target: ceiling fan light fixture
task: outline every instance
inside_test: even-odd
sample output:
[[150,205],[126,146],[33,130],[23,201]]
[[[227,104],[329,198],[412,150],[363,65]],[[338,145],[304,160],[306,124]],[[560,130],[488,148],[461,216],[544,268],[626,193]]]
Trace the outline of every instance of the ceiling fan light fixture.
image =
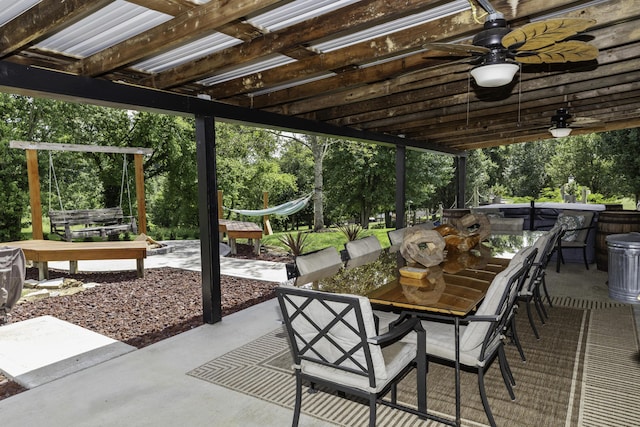
[[572,130],[570,127],[554,127],[549,129],[550,132],[554,138],[560,138],[565,137],[570,135]]
[[510,83],[519,69],[519,65],[509,62],[503,63],[491,63],[478,66],[472,69],[470,72],[478,85],[482,87],[498,87],[506,85]]

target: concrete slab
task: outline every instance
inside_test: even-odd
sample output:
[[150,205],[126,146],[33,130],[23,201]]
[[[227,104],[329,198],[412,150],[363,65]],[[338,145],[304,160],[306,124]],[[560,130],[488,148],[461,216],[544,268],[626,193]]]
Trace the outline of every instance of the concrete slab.
[[0,370],[7,376],[27,388],[32,388],[121,355],[132,351],[137,348],[51,316],[42,316],[35,318],[3,326],[0,330]]

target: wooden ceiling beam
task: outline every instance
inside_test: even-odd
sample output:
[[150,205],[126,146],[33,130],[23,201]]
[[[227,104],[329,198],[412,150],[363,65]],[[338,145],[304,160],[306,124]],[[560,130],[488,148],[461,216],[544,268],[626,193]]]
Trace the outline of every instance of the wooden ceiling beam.
[[[388,35],[320,55],[319,57],[282,66],[234,79],[212,87],[206,92],[216,99],[222,99],[242,93],[260,90],[284,84],[289,80],[303,79],[334,69],[350,65],[358,65],[395,55],[401,54],[420,49],[424,43],[438,41],[446,41],[471,35],[480,30],[483,26],[474,22],[469,10]],[[518,9],[516,13],[523,13],[520,18],[532,14],[549,12],[554,6],[565,5],[573,2],[559,1],[547,1],[543,2],[527,2]],[[506,18],[510,13],[505,13]]]
[[[571,82],[556,82],[555,76],[544,79],[544,84],[532,90],[525,91],[519,96],[513,96],[506,100],[497,102],[479,101],[468,104],[447,105],[447,97],[431,101],[431,109],[419,108],[419,105],[407,110],[406,114],[393,114],[389,118],[374,120],[358,125],[362,129],[392,131],[396,129],[404,133],[409,123],[416,122],[421,123],[421,127],[434,126],[443,127],[450,121],[460,120],[467,117],[475,120],[480,117],[511,113],[511,117],[516,118],[518,103],[523,110],[531,103],[535,104],[548,99],[557,102],[558,96],[568,101],[590,97],[597,97],[618,92],[615,88],[620,87],[620,91],[629,90],[635,90],[639,84],[640,74],[635,67],[640,67],[640,58],[629,64],[626,73],[612,73],[602,78],[587,76],[584,80]],[[443,105],[436,102],[441,101]]]
[[115,69],[189,42],[198,37],[212,33],[215,29],[252,12],[268,7],[277,2],[277,0],[245,0],[241,2],[230,2],[226,0],[213,0],[179,15],[164,24],[157,26],[70,65],[66,71],[89,76],[98,76]]
[[[488,120],[467,126],[463,123],[456,127],[451,127],[446,129],[434,128],[428,131],[423,128],[418,132],[407,131],[405,135],[410,138],[427,139],[441,143],[466,137],[470,129],[475,136],[488,136],[511,130],[522,132],[530,130],[546,130],[551,126],[550,118],[555,113],[555,109],[542,109],[537,115],[533,112],[522,116],[520,121],[509,121],[503,120],[498,116],[493,120]],[[592,108],[588,113],[582,114],[571,112],[573,117],[587,117],[600,120],[602,126],[611,121],[627,116],[631,113],[637,113],[637,98],[630,98],[631,104],[621,104],[617,102],[602,100],[600,108]]]
[[2,25],[2,37],[0,37],[0,57],[4,57],[44,37],[51,32],[70,25],[111,3],[114,0],[43,0],[32,7],[14,19]]
[[[288,114],[299,114],[314,111],[314,118],[321,120],[329,120],[349,115],[354,116],[360,112],[365,113],[370,120],[402,114],[399,110],[408,110],[414,102],[421,101],[425,104],[427,99],[438,97],[440,92],[463,94],[461,99],[452,99],[452,103],[466,102],[467,82],[467,74],[455,74],[468,68],[468,65],[456,64],[455,66],[421,71],[389,81],[371,84],[364,87],[350,88],[341,92],[337,92],[283,105],[268,110]],[[619,44],[624,47],[611,49],[602,52],[599,60],[602,65],[634,56],[640,49],[628,47],[628,43],[637,42],[640,36],[636,30],[638,23],[634,21],[616,27],[616,31],[609,29],[601,33],[602,39],[608,42],[606,47],[602,41],[599,48],[606,49]],[[356,118],[352,117],[340,123],[345,124],[361,123]],[[522,77],[523,82],[536,78],[538,74],[530,78],[527,72],[523,72]],[[479,88],[471,93],[472,100],[476,100],[476,92],[483,89]],[[416,111],[432,107],[425,105],[417,107]],[[618,33],[615,38],[609,37],[609,33]],[[489,89],[493,92],[501,89]],[[323,111],[317,111],[324,108],[329,108]],[[379,112],[376,118],[375,110]],[[560,75],[560,71],[553,73]]]
[[[395,2],[388,0],[366,0],[342,8],[336,11],[310,19],[275,32],[267,34],[248,43],[228,48],[201,58],[193,63],[176,67],[153,76],[153,81],[149,80],[146,84],[153,84],[159,88],[167,88],[209,76],[216,70],[223,70],[231,66],[236,66],[274,53],[283,52],[303,44],[308,44],[335,34],[347,34],[351,32],[397,18],[410,13],[422,11],[441,3],[441,0],[433,1],[408,0],[403,3],[403,7],[399,8]],[[225,97],[217,94],[210,93],[213,98]]]

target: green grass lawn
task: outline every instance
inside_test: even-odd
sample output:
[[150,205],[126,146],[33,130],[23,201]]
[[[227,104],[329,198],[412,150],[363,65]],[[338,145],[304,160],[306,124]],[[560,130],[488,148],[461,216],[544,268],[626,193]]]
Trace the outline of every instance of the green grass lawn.
[[[305,253],[333,246],[339,251],[344,250],[344,244],[348,242],[346,236],[336,228],[330,228],[321,232],[309,232],[305,231],[308,235],[305,248],[303,251]],[[390,245],[387,234],[390,229],[371,229],[362,231],[360,238],[367,237],[371,235],[375,235],[383,248],[389,247]],[[262,242],[264,245],[276,246],[286,250],[288,248],[279,240],[279,236],[287,234],[297,234],[298,232],[278,232],[268,236],[263,237]]]

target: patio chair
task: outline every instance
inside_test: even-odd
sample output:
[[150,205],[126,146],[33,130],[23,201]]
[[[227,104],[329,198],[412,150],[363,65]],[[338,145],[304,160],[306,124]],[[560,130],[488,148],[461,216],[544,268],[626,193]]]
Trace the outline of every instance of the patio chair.
[[340,255],[335,247],[329,247],[324,249],[297,256],[293,264],[287,265],[287,274],[289,279],[294,279],[294,285],[299,286],[310,283],[317,288],[317,282],[322,279],[333,276],[338,273],[343,266],[343,262]]
[[[303,382],[309,382],[313,391],[318,384],[346,394],[366,398],[369,403],[369,426],[376,426],[376,404],[380,403],[418,415],[426,414],[426,380],[425,333],[418,319],[409,319],[397,325],[388,333],[378,336],[375,331],[374,317],[369,300],[365,297],[343,294],[334,294],[290,287],[278,287],[276,293],[285,323],[293,358],[296,381],[296,398],[292,425],[297,427],[300,414]],[[396,403],[396,384],[414,368],[418,369],[417,380],[418,410]],[[414,336],[414,344],[399,340],[409,335]],[[381,399],[391,390],[391,400]]]
[[[499,359],[500,370],[506,387],[512,400],[516,400],[513,388],[515,382],[506,358],[503,341],[504,331],[508,328],[512,309],[517,297],[518,286],[522,277],[530,267],[524,262],[512,263],[504,270],[496,275],[491,284],[484,299],[475,314],[467,316],[460,321],[466,324],[460,325],[459,348],[459,360],[462,369],[477,372],[479,390],[486,416],[492,426],[496,425],[488,402],[484,384],[484,375],[495,359]],[[425,319],[422,324],[427,334],[427,357],[429,362],[451,365],[455,364],[455,330],[451,316],[421,314]]]
[[22,250],[23,249],[3,246],[0,249],[0,325],[6,323],[6,314],[13,308],[20,298],[26,273],[26,263],[24,254]]
[[563,253],[568,249],[572,249],[576,250],[582,249],[583,257],[586,269],[588,270],[589,266],[587,258],[587,249],[589,233],[594,227],[593,223],[594,212],[590,211],[577,211],[565,210],[559,214],[556,224],[567,227],[557,243],[556,248],[557,256],[556,267],[556,271],[560,273],[560,265],[564,262]]
[[345,268],[350,269],[376,261],[379,257],[382,250],[380,243],[376,236],[372,235],[358,240],[350,241],[345,244],[346,257]]
[[399,228],[401,229],[391,230],[387,232],[390,243],[389,252],[392,253],[398,252],[402,244],[404,238],[404,234],[407,228]]
[[517,252],[511,260],[507,268],[518,268],[524,266],[524,271],[520,276],[512,291],[516,293],[514,301],[509,312],[505,328],[505,335],[511,338],[511,340],[515,345],[520,355],[522,361],[527,361],[517,332],[515,316],[519,307],[517,301],[525,286],[530,276],[535,261],[540,253],[538,248],[535,244],[534,246],[526,247]]

